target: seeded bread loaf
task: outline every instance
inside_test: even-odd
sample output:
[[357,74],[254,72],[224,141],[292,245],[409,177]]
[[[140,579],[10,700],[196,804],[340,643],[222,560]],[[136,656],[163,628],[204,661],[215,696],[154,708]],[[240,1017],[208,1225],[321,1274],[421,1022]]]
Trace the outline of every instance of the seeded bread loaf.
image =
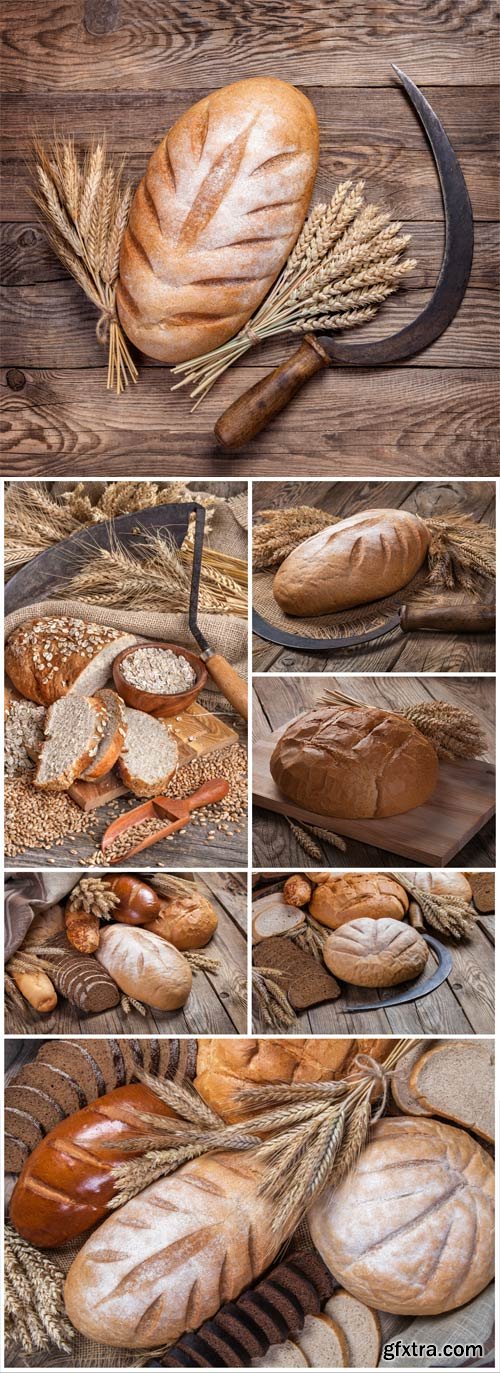
[[407,510],[375,509],[358,513],[322,530],[298,545],[281,564],[274,579],[273,594],[280,607],[289,615],[315,616],[361,605],[389,595],[403,588],[414,576],[425,560],[430,540],[428,530],[420,518]]
[[409,925],[388,919],[359,919],[345,924],[328,936],[323,947],[323,956],[326,966],[338,977],[351,985],[370,987],[387,987],[418,978],[425,967],[427,960],[427,946],[422,936]]
[[107,713],[104,703],[93,697],[87,697],[74,694],[62,698],[49,707],[44,722],[44,742],[41,749],[33,782],[36,787],[49,791],[66,791],[85,770],[96,756],[106,727]]
[[389,1052],[393,1041],[389,1039],[338,1038],[324,1039],[297,1038],[289,1039],[265,1037],[243,1039],[221,1038],[199,1039],[198,1044],[197,1075],[194,1083],[201,1096],[228,1121],[236,1121],[242,1118],[242,1107],[237,1095],[243,1087],[276,1083],[333,1081],[348,1075],[358,1053],[367,1053],[379,1061],[383,1061]]
[[114,659],[121,651],[137,642],[136,636],[76,618],[61,616],[50,616],[26,621],[11,633],[5,647],[5,671],[14,685],[23,696],[42,705],[49,705],[69,692],[91,695],[106,684]]
[[314,889],[309,906],[310,914],[322,925],[335,929],[346,922],[360,918],[403,920],[409,905],[409,898],[404,888],[391,877],[376,873],[331,874],[321,874],[323,880]]
[[126,707],[125,714],[127,733],[124,748],[118,762],[118,770],[126,786],[138,797],[153,797],[159,795],[165,789],[172,777],[178,764],[178,751],[176,741],[166,722],[135,709]]
[[316,115],[308,99],[294,87],[272,77],[246,79],[217,90],[191,107],[173,125],[151,157],[135,195],[121,249],[117,299],[119,317],[127,335],[146,354],[171,364],[205,353],[235,335],[264,298],[295,243],[305,217],[317,168],[319,145]]
[[112,925],[102,932],[96,957],[124,993],[148,1005],[163,1011],[176,1010],[185,1004],[191,990],[192,976],[189,964],[179,951],[164,940],[140,927],[134,928],[124,925]]
[[167,941],[180,951],[195,950],[204,947],[214,935],[218,925],[218,918],[213,906],[201,893],[197,892],[192,896],[190,895],[174,897],[164,901],[157,916],[145,926],[148,931]]
[[364,706],[320,705],[289,723],[271,754],[270,769],[274,781],[283,794],[302,807],[320,815],[347,819],[382,818],[404,813],[421,805],[433,795],[438,779],[438,758],[432,743],[406,718],[391,712]]
[[93,699],[103,705],[105,712],[105,728],[99,743],[97,751],[92,761],[82,774],[83,780],[97,780],[107,774],[115,765],[124,747],[127,733],[127,728],[124,703],[115,691],[103,689],[95,693]]

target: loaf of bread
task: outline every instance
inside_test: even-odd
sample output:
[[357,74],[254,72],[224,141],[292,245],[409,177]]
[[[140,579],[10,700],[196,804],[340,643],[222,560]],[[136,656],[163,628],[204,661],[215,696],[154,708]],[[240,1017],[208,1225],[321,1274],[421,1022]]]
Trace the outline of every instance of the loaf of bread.
[[106,880],[112,891],[119,899],[119,904],[113,908],[112,916],[115,921],[128,925],[138,925],[145,926],[159,914],[162,904],[162,899],[148,883],[128,874],[122,874],[116,877],[107,877]]
[[417,930],[406,924],[390,919],[373,920],[364,918],[346,923],[327,937],[323,947],[323,956],[326,966],[339,978],[352,985],[371,987],[387,987],[418,978],[423,971],[427,961],[427,944]]
[[96,956],[118,987],[127,995],[147,1005],[163,1011],[171,1011],[183,1006],[191,991],[192,976],[189,964],[179,951],[170,944],[140,927],[134,928],[123,925],[112,925],[102,932]]
[[38,1247],[54,1247],[76,1237],[105,1217],[108,1204],[114,1193],[113,1164],[134,1156],[123,1144],[145,1133],[145,1126],[136,1112],[146,1112],[168,1117],[175,1113],[144,1085],[136,1084],[116,1089],[56,1125],[36,1147],[25,1164],[12,1195],[10,1210],[11,1222],[22,1236]]
[[236,1121],[242,1118],[242,1106],[237,1094],[242,1088],[254,1085],[260,1086],[275,1083],[315,1082],[337,1080],[350,1075],[357,1053],[367,1053],[382,1062],[390,1051],[391,1039],[327,1038],[323,1039],[297,1038],[286,1040],[282,1038],[248,1038],[241,1040],[230,1038],[199,1039],[195,1086],[205,1101],[227,1121]]
[[428,1119],[386,1118],[374,1126],[367,1146],[346,1179],[335,1189],[326,1189],[307,1214],[313,1242],[336,1280],[351,1294],[379,1310],[408,1315],[432,1315],[455,1309],[472,1300],[494,1276],[494,1163],[486,1151],[465,1131]]
[[124,649],[136,643],[136,636],[109,627],[86,622],[81,619],[63,616],[49,616],[26,621],[9,635],[5,648],[5,670],[13,684],[23,696],[42,705],[49,705],[69,692],[77,692],[82,695],[91,695],[106,684],[115,657]]
[[422,891],[439,896],[455,898],[470,903],[472,899],[472,888],[465,874],[457,871],[438,869],[440,870],[423,871],[417,870],[413,875],[414,882]]
[[409,898],[403,887],[392,877],[376,873],[355,873],[339,874],[320,874],[323,880],[314,889],[309,906],[309,911],[316,921],[335,930],[345,922],[361,918],[403,920],[409,905]]
[[106,1344],[134,1349],[173,1344],[186,1330],[193,1330],[217,1311],[223,1302],[231,1301],[265,1269],[278,1249],[280,1240],[271,1232],[272,1206],[257,1191],[262,1172],[242,1154],[234,1153],[197,1159],[147,1188],[102,1224],[81,1249],[69,1271],[65,1288],[66,1312],[76,1329],[91,1338],[100,1339],[105,1329]]
[[197,892],[193,895],[176,896],[162,902],[159,914],[145,927],[152,933],[168,941],[180,951],[195,950],[204,947],[212,937],[218,925],[218,918],[213,906],[201,893]]
[[286,614],[300,616],[315,616],[365,604],[389,595],[403,588],[414,576],[425,560],[430,540],[427,527],[419,517],[405,510],[391,509],[375,509],[362,512],[342,520],[307,539],[291,552],[278,569],[273,584],[273,595]]
[[382,818],[404,813],[423,804],[434,792],[438,779],[438,757],[432,743],[404,716],[372,707],[327,704],[318,706],[294,720],[286,727],[271,755],[270,772],[281,793],[302,807],[317,814],[340,819]]
[[243,80],[219,89],[187,110],[167,133],[151,157],[135,195],[121,249],[117,299],[118,312],[125,332],[145,354],[171,364],[202,354],[234,337],[264,298],[295,243],[305,217],[317,169],[319,147],[318,128],[313,106],[299,90],[276,78],[260,77]]

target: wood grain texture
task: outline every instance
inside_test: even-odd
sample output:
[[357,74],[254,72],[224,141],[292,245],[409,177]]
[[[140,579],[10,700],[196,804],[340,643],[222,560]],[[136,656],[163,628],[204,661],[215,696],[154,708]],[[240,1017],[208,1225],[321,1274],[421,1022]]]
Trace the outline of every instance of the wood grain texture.
[[[491,636],[471,635],[449,635],[414,632],[408,635],[397,633],[369,644],[327,656],[320,653],[309,654],[282,648],[253,635],[253,670],[258,673],[313,672],[335,671],[350,672],[442,672],[444,668],[453,673],[495,672],[495,643]],[[425,519],[433,515],[437,518],[456,510],[472,516],[478,523],[490,527],[495,527],[495,486],[489,482],[382,482],[378,483],[332,482],[262,482],[253,484],[253,509],[255,522],[259,511],[269,508],[284,509],[291,505],[308,505],[317,507],[339,518],[345,518],[359,511],[375,508],[395,508],[409,510]],[[406,592],[403,587],[399,600],[404,604]],[[465,604],[469,598],[464,594],[457,598]]]
[[[408,5],[399,0],[328,5],[319,0],[306,7],[295,0],[190,0],[189,5],[148,0],[138,7],[129,0],[59,0],[40,7],[25,0],[6,0],[4,7],[4,141],[2,222],[5,368],[2,378],[2,475],[86,475],[144,473],[150,475],[261,476],[290,472],[329,477],[333,469],[359,476],[414,474],[494,475],[499,471],[496,390],[498,215],[496,180],[496,145],[498,121],[497,44],[493,0],[426,0]],[[49,138],[56,127],[73,132],[79,145],[106,131],[110,152],[124,159],[134,183],[142,176],[148,156],[168,127],[192,102],[228,81],[270,73],[301,85],[318,109],[322,158],[314,198],[328,198],[339,179],[365,177],[368,194],[411,229],[418,267],[407,287],[366,330],[367,335],[391,333],[418,312],[436,281],[443,241],[442,211],[437,175],[420,126],[392,72],[391,62],[399,63],[424,90],[446,128],[462,164],[474,208],[476,244],[472,278],[462,310],[446,335],[412,363],[375,374],[334,372],[317,378],[264,435],[232,457],[216,446],[212,429],[222,411],[293,348],[287,339],[253,352],[224,378],[194,415],[185,392],[170,393],[170,371],[141,358],[139,385],[119,400],[105,391],[106,358],[95,337],[96,314],[48,250],[29,199],[25,158],[33,126]]]

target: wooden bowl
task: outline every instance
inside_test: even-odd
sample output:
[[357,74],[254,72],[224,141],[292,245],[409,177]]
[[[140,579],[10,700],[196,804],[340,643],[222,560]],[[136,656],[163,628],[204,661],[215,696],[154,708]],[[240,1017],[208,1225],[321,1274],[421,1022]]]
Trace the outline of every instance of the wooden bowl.
[[[120,652],[114,660],[112,669],[115,688],[127,705],[153,715],[158,718],[164,718],[175,715],[189,707],[195,700],[207,681],[207,670],[201,658],[190,651],[173,643],[150,641],[146,644],[138,643]],[[186,658],[196,674],[196,680],[192,687],[182,692],[170,694],[152,693],[136,687],[124,678],[121,665],[123,660],[136,652],[140,648],[148,646],[163,649],[168,649],[176,655]]]

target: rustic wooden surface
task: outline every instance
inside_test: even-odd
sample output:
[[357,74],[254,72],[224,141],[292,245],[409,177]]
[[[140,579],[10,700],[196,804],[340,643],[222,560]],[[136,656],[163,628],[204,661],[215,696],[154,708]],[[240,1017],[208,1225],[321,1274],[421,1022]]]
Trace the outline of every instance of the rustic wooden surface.
[[[253,636],[253,672],[322,672],[332,670],[350,672],[458,672],[495,672],[495,644],[492,635],[454,635],[424,632],[404,635],[398,632],[367,645],[329,655],[298,652],[265,641],[257,635]],[[369,508],[403,508],[426,518],[432,514],[437,517],[458,507],[463,513],[472,515],[477,522],[492,527],[495,523],[495,488],[493,483],[472,481],[466,483],[446,481],[431,484],[417,481],[375,483],[335,482],[263,482],[253,483],[253,511],[275,508],[284,509],[292,505],[311,505],[342,519]],[[463,594],[453,598],[465,602],[471,598]],[[399,600],[404,603],[406,594],[403,588]],[[289,627],[293,633],[293,619]]]
[[[254,679],[253,704],[254,740],[264,739],[283,724],[314,704],[328,685],[336,686],[366,704],[393,709],[395,704],[403,706],[439,699],[472,709],[479,718],[487,739],[486,760],[493,760],[495,739],[494,708],[494,681],[487,679],[432,677],[416,678],[410,677],[361,679],[356,677],[307,678],[262,676]],[[283,816],[253,807],[253,862],[255,868],[292,868],[304,866],[304,854]],[[322,859],[310,859],[308,866],[315,868],[326,866],[342,868],[379,866],[387,868],[401,866],[402,860],[390,852],[349,839],[345,853],[323,840],[315,837]],[[495,864],[495,822],[493,818],[455,857],[452,867],[489,868]]]
[[[321,1005],[299,1015],[289,1033],[298,1034],[338,1034],[353,1033],[365,1035],[377,1034],[494,1034],[495,1020],[494,977],[494,920],[478,916],[471,938],[459,944],[440,936],[441,942],[449,948],[453,961],[453,971],[440,987],[423,998],[394,1007],[349,1015],[349,1006],[372,1003],[389,995],[407,989],[400,987],[380,990],[350,986],[340,981],[341,996],[334,1001]],[[282,890],[283,877],[258,889],[255,894],[255,907],[262,896]],[[432,975],[436,968],[436,958],[430,951],[426,967],[418,982],[419,986]],[[253,1006],[254,1031],[261,1034],[263,1027],[259,1024],[258,1007]]]
[[[62,0],[38,6],[25,0],[4,0],[4,148],[2,230],[4,252],[3,473],[111,473],[265,475],[293,472],[330,477],[333,465],[347,475],[495,474],[498,470],[496,443],[496,268],[498,261],[496,155],[498,97],[494,0],[448,0],[411,6],[400,0],[329,5],[317,0],[307,7],[294,0],[249,0],[230,6],[223,0],[136,4],[129,0]],[[476,239],[472,280],[459,315],[442,339],[404,366],[373,373],[342,371],[316,378],[268,431],[236,456],[224,455],[214,442],[213,425],[224,408],[292,349],[288,339],[253,352],[224,378],[193,416],[185,392],[169,392],[169,370],[142,359],[140,383],[119,400],[105,391],[105,358],[95,336],[96,313],[52,256],[37,225],[27,189],[26,156],[32,127],[49,138],[56,125],[82,144],[105,130],[110,151],[123,157],[135,182],[164,131],[191,103],[227,81],[270,73],[301,85],[317,107],[321,133],[321,164],[314,197],[328,198],[339,179],[365,177],[369,194],[410,228],[418,266],[408,286],[367,329],[371,336],[394,331],[421,309],[436,280],[443,243],[442,211],[436,171],[420,126],[391,71],[391,62],[399,63],[422,88],[444,124],[462,164],[473,205]]]
[[[206,872],[198,880],[201,891],[214,906],[219,920],[218,928],[204,952],[221,960],[221,970],[217,974],[199,971],[194,972],[191,993],[184,1007],[176,1012],[162,1012],[150,1008],[146,1017],[132,1008],[126,1016],[119,1007],[99,1014],[85,1015],[61,998],[54,1012],[47,1016],[27,1016],[24,1034],[98,1035],[143,1034],[149,1035],[218,1034],[247,1033],[247,1013],[245,1004],[234,992],[235,979],[247,979],[247,883],[245,874]],[[5,1033],[20,1034],[19,1017],[5,1010]]]

